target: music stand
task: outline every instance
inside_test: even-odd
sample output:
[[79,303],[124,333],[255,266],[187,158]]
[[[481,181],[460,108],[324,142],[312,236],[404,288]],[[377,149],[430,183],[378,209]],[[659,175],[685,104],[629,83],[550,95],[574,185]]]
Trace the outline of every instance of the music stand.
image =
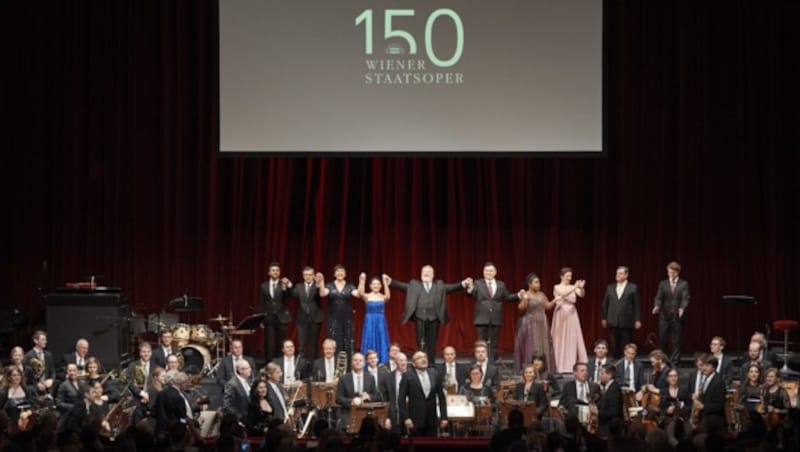
[[234,335],[249,335],[254,333],[258,327],[267,316],[267,314],[263,313],[258,313],[245,317],[233,330],[229,331],[229,334]]
[[[724,295],[721,300],[723,304],[730,305],[756,305],[757,301],[754,296],[744,295]],[[740,352],[742,350],[741,345],[740,323],[738,321],[736,325],[737,331],[736,337],[737,339],[737,347]]]

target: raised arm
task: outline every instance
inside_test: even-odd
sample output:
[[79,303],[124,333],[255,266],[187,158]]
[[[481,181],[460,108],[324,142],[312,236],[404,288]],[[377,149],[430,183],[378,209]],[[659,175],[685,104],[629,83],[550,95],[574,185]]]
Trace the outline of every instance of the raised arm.
[[397,280],[392,278],[388,275],[384,273],[382,274],[382,278],[384,282],[388,280],[388,287],[396,289],[401,290],[405,292],[408,288],[408,283]]
[[389,285],[390,285],[391,279],[387,276],[389,275],[383,275],[382,277],[383,281],[384,297],[384,301],[388,301],[391,297],[391,293]]
[[367,294],[365,293],[366,275],[363,271],[359,276],[358,286],[356,290],[352,295],[355,297],[360,298],[365,301],[367,300]]
[[315,279],[317,283],[317,289],[318,287],[320,297],[326,297],[328,296],[330,291],[329,290],[325,285],[324,277],[322,273],[318,273],[315,275]]
[[576,281],[574,288],[575,292],[577,296],[583,298],[585,295],[585,287],[586,281],[582,279],[580,279]]

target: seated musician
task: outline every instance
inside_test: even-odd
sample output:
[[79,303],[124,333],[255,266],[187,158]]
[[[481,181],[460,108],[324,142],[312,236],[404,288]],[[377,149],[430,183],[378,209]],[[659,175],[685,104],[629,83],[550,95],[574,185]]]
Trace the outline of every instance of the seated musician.
[[588,381],[588,368],[586,363],[578,363],[574,364],[573,369],[574,381],[568,382],[563,385],[561,389],[560,406],[566,409],[569,416],[579,417],[584,423],[588,422],[588,407],[590,400],[594,399],[600,390],[598,385]]
[[307,378],[307,361],[303,358],[295,354],[295,346],[293,341],[289,340],[284,340],[282,347],[282,355],[279,357],[274,359],[273,361],[282,368],[283,381],[280,383],[284,383],[301,380]]
[[249,434],[253,436],[263,436],[272,417],[273,410],[267,399],[268,391],[268,382],[263,380],[259,380],[251,387],[246,417],[244,422]]
[[90,414],[102,418],[104,418],[109,414],[110,408],[107,397],[104,394],[103,386],[98,382],[91,384],[87,384],[91,389],[91,399],[92,403],[90,407]]
[[469,369],[468,378],[468,384],[461,386],[458,393],[461,395],[465,395],[470,402],[474,402],[476,398],[482,398],[480,400],[488,400],[493,407],[496,402],[495,391],[484,383],[483,372],[481,367],[479,364],[475,364]]
[[693,402],[695,409],[700,409],[700,420],[705,424],[713,423],[718,426],[725,426],[725,418],[726,386],[722,376],[716,374],[717,362],[716,358],[709,354],[706,354],[703,359],[702,376],[700,384],[693,396]]
[[788,420],[786,416],[791,406],[788,392],[781,386],[778,368],[771,368],[766,371],[764,379],[764,383],[760,413],[764,419],[764,422],[768,431],[775,431],[777,443],[777,448],[783,449],[784,445],[785,428],[785,424]]
[[167,369],[167,358],[168,356],[177,352],[177,348],[172,347],[173,338],[172,331],[168,329],[164,329],[160,332],[158,345],[153,349],[153,360],[156,365]]
[[680,373],[678,369],[674,368],[670,368],[666,374],[667,385],[660,390],[660,401],[659,408],[664,416],[679,416],[689,409],[691,402],[691,394],[687,388],[680,385]]
[[543,385],[535,381],[536,373],[532,364],[527,364],[523,370],[523,381],[517,384],[514,391],[514,400],[523,401],[530,401],[536,403],[536,411],[538,420],[542,418],[549,406],[548,397],[544,390]]
[[177,371],[181,370],[180,361],[176,354],[169,354],[165,359],[166,366],[165,370],[170,371],[172,370]]
[[13,422],[17,422],[24,407],[31,407],[34,403],[36,396],[36,390],[34,386],[26,386],[23,378],[23,374],[17,366],[9,367],[6,371],[6,380],[7,384],[0,392],[0,406],[3,410]]
[[616,367],[611,364],[608,364],[601,369],[599,382],[601,395],[597,403],[599,432],[603,435],[608,434],[608,427],[611,421],[615,419],[623,419],[623,406],[622,393],[619,385],[615,378]]
[[710,346],[710,353],[718,359],[718,365],[716,372],[721,375],[726,383],[726,386],[730,386],[731,382],[734,377],[734,357],[724,353],[726,343],[725,339],[719,336],[715,336],[711,339]]
[[590,381],[597,383],[599,382],[599,375],[601,370],[606,364],[610,363],[610,359],[608,355],[608,342],[604,339],[597,339],[594,344],[594,356],[590,358],[587,364],[590,378]]
[[753,364],[748,366],[746,375],[747,379],[740,385],[738,403],[740,404],[748,417],[749,422],[751,426],[750,430],[756,438],[761,438],[765,436],[765,427],[763,423],[763,419],[757,411],[763,393],[764,387],[761,382],[762,378],[760,365]]
[[455,387],[455,392],[457,393],[460,386],[468,379],[467,370],[464,366],[456,362],[456,351],[454,347],[450,346],[446,346],[443,350],[443,363],[435,365],[436,369],[442,380],[441,383],[444,388]]
[[338,377],[335,355],[336,347],[336,341],[329,338],[323,341],[323,357],[317,359],[313,362],[312,369],[312,380],[319,382],[333,383]]
[[337,387],[336,400],[338,404],[342,407],[342,417],[345,422],[349,421],[351,407],[355,406],[359,406],[366,402],[372,402],[379,401],[380,395],[372,377],[364,371],[365,363],[364,355],[357,352],[352,355],[351,362],[351,371],[345,374],[339,379]]
[[649,378],[647,379],[648,383],[644,384],[641,389],[642,399],[647,392],[648,393],[659,395],[663,389],[667,387],[667,376],[670,368],[666,361],[667,358],[665,353],[658,349],[656,349],[651,352],[649,356],[652,368]]
[[762,343],[755,341],[751,341],[748,346],[748,353],[744,358],[740,370],[739,381],[746,381],[747,377],[747,369],[752,365],[757,365],[761,371],[762,383],[765,376],[765,371],[772,366],[771,362],[763,359],[764,354]]
[[103,390],[102,396],[105,402],[116,403],[119,399],[119,391],[117,391],[115,385],[110,379],[110,375],[105,375],[101,374],[102,367],[100,361],[95,357],[88,357],[85,362],[85,367],[86,373],[81,379],[82,382],[93,387],[96,383],[100,383]]
[[535,381],[543,385],[545,391],[550,398],[560,394],[561,390],[554,375],[548,370],[544,354],[537,353],[532,356],[531,364],[533,365],[535,373]]
[[637,345],[633,343],[629,343],[624,346],[623,357],[616,365],[616,377],[621,387],[632,391],[637,392],[637,400],[641,400],[641,393],[638,393],[642,387],[645,383],[644,378],[644,373],[642,364],[635,359],[638,351]]

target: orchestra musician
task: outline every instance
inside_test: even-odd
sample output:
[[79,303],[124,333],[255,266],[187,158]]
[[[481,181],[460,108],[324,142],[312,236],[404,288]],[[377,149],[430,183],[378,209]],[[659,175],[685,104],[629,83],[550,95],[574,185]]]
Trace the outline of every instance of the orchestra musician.
[[480,398],[484,400],[489,400],[492,406],[496,406],[496,399],[494,390],[488,386],[483,381],[483,371],[480,365],[474,364],[469,370],[469,376],[468,383],[460,387],[458,394],[466,396],[468,401],[473,401],[477,398]]
[[19,420],[20,414],[24,411],[25,407],[30,407],[35,405],[35,400],[36,388],[33,386],[26,386],[21,372],[17,366],[9,367],[6,371],[6,380],[7,384],[0,392],[0,408],[5,412],[9,419],[15,423]]
[[351,371],[345,374],[339,379],[337,387],[336,400],[338,404],[342,407],[341,413],[343,420],[346,424],[350,417],[351,411],[351,407],[359,406],[366,402],[380,401],[380,396],[374,380],[371,375],[367,374],[364,370],[365,363],[363,355],[356,351],[351,358]]
[[167,357],[177,351],[173,349],[172,345],[173,337],[172,331],[168,329],[163,329],[160,333],[158,346],[153,350],[152,357],[153,362],[158,366],[163,368],[167,368]]
[[71,363],[75,364],[77,366],[78,376],[84,376],[86,361],[89,356],[88,354],[89,350],[89,344],[88,340],[81,338],[76,341],[75,350],[72,352],[67,353],[63,355],[59,364],[59,379],[64,380],[66,373],[66,366]]
[[[638,392],[644,384],[644,373],[642,364],[635,360],[637,354],[638,348],[636,344],[632,343],[627,343],[624,348],[624,354],[623,359],[616,364],[616,377],[621,387],[626,388],[631,391]],[[641,393],[638,393],[637,399],[641,400]]]
[[566,409],[569,416],[576,416],[584,422],[588,422],[588,408],[589,402],[600,392],[600,387],[596,384],[588,381],[588,368],[586,363],[576,363],[573,368],[574,381],[565,383],[561,389],[560,405]]
[[660,395],[661,391],[667,386],[667,378],[670,367],[666,362],[667,358],[665,353],[659,349],[656,349],[651,352],[649,356],[652,368],[651,372],[648,378],[648,383],[644,384],[641,389],[642,397],[639,398],[642,399],[646,393]]
[[594,354],[587,363],[590,381],[597,383],[599,382],[599,375],[602,368],[611,361],[608,355],[608,342],[604,339],[599,339],[595,341],[593,350]]
[[152,352],[151,345],[147,342],[141,342],[139,345],[139,359],[130,363],[128,367],[128,387],[132,394],[146,404],[149,400],[147,388],[152,376],[151,374],[155,367],[156,367],[152,361]]
[[450,346],[446,346],[443,350],[443,361],[441,364],[437,363],[435,367],[442,380],[441,384],[446,389],[449,387],[455,387],[455,392],[457,393],[460,386],[464,384],[468,377],[468,373],[467,369],[456,361],[456,351],[454,347]]
[[388,400],[390,403],[387,422],[384,426],[398,434],[402,433],[403,427],[400,417],[399,405],[398,398],[400,385],[403,375],[408,369],[408,362],[407,357],[403,352],[398,352],[395,356],[394,360],[396,364],[396,369],[386,374],[386,376],[382,381],[382,388],[380,388],[381,393],[384,394],[384,400]]
[[664,416],[673,417],[684,415],[690,406],[691,400],[691,394],[688,389],[680,384],[680,371],[676,368],[670,368],[666,373],[666,380],[667,384],[660,390],[660,402],[659,409]]
[[159,432],[167,432],[170,425],[176,422],[184,423],[188,426],[194,425],[194,412],[185,391],[189,389],[191,383],[188,375],[180,371],[170,371],[165,374],[165,381],[166,385],[163,390],[157,394],[154,412],[154,416],[156,421],[156,430]]
[[251,389],[251,382],[252,369],[249,363],[245,360],[239,360],[236,366],[236,375],[227,382],[223,394],[222,412],[235,415],[240,421],[244,420],[247,415]]
[[32,361],[37,360],[43,365],[41,373],[34,381],[29,381],[28,384],[36,385],[37,391],[41,394],[46,394],[53,391],[56,376],[54,359],[51,352],[46,349],[48,338],[47,333],[41,330],[38,330],[33,333],[33,348],[24,355],[24,363],[33,369]]
[[268,391],[268,382],[263,380],[257,380],[251,387],[247,408],[247,414],[245,420],[245,425],[249,434],[253,436],[263,435],[272,417],[273,410],[267,399]]
[[597,403],[598,417],[598,428],[601,435],[607,434],[609,424],[615,419],[623,419],[623,404],[622,393],[619,385],[615,378],[616,367],[608,363],[600,372],[600,379],[599,383],[600,389],[600,397]]
[[718,359],[718,366],[716,372],[721,375],[726,383],[726,386],[730,386],[731,382],[734,377],[734,357],[724,353],[726,343],[725,339],[719,336],[715,336],[711,339],[710,346],[710,353]]
[[552,373],[548,371],[544,354],[538,353],[533,355],[531,362],[535,372],[535,382],[542,384],[548,397],[552,398],[561,392],[558,381]]
[[378,362],[379,358],[378,353],[374,350],[369,349],[364,356],[366,360],[365,373],[373,379],[375,386],[380,394],[382,400],[388,400],[388,395],[381,390],[382,386],[381,381],[390,372],[380,367]]
[[757,411],[763,392],[761,369],[759,365],[755,364],[748,365],[746,373],[747,379],[742,382],[739,391],[739,397],[738,402],[743,408],[748,417],[751,428],[750,429],[755,437],[764,437],[766,432],[763,419]]
[[230,343],[230,355],[223,358],[219,364],[217,375],[217,381],[218,385],[224,388],[228,381],[236,375],[236,363],[241,360],[247,361],[250,365],[251,369],[256,369],[255,360],[251,357],[243,354],[243,343],[241,339],[233,339]]
[[289,406],[289,401],[281,384],[282,370],[277,364],[271,362],[266,365],[267,385],[267,403],[272,409],[272,418],[277,421],[286,422],[294,413],[294,409]]
[[782,387],[778,369],[773,367],[767,370],[765,374],[762,392],[759,412],[764,420],[767,430],[775,433],[777,445],[777,449],[783,449],[784,445],[785,427],[788,420],[787,416],[790,406],[789,396],[785,388]]
[[726,387],[724,382],[722,376],[716,374],[717,362],[716,358],[709,354],[704,356],[702,371],[702,377],[700,383],[692,397],[695,408],[700,410],[700,420],[705,424],[711,424],[719,426],[724,426],[726,421],[725,417]]
[[[413,356],[414,369],[403,374],[400,383],[398,401],[400,416],[405,426],[413,436],[434,436],[437,432],[437,428],[446,429],[448,425],[447,410],[447,401],[435,369],[429,368],[427,356],[423,351],[417,351]],[[439,417],[436,410],[438,400]]]
[[302,380],[306,378],[308,363],[303,357],[295,355],[295,344],[290,340],[285,340],[283,343],[281,356],[273,360],[277,365],[281,367],[283,376],[281,383],[285,383],[289,382]]
[[549,407],[549,400],[542,384],[536,382],[536,373],[533,364],[528,364],[524,367],[522,375],[523,381],[516,385],[513,396],[514,400],[523,401],[530,401],[536,404],[537,419],[541,419]]
[[759,367],[762,378],[761,382],[763,383],[763,379],[765,375],[766,370],[773,366],[770,361],[762,359],[765,355],[762,344],[757,341],[751,341],[748,346],[748,350],[747,354],[742,361],[743,362],[740,369],[739,381],[746,381],[747,377],[747,370],[750,366],[755,365]]
[[495,366],[489,362],[488,347],[486,342],[480,340],[475,343],[474,352],[475,361],[474,364],[480,367],[482,372],[482,382],[494,390],[498,388],[500,383],[499,372],[496,366]]
[[71,363],[66,366],[66,379],[59,386],[57,391],[56,404],[60,413],[63,415],[82,399],[79,386],[79,381],[77,365],[73,363]]
[[323,356],[314,361],[312,367],[312,378],[314,381],[331,383],[335,382],[338,377],[335,357],[336,347],[336,342],[332,339],[328,338],[323,341]]
[[159,367],[154,367],[148,386],[146,390],[147,394],[147,398],[137,398],[135,410],[132,415],[132,421],[134,425],[146,418],[152,418],[155,412],[158,395],[163,391],[166,386],[166,369]]

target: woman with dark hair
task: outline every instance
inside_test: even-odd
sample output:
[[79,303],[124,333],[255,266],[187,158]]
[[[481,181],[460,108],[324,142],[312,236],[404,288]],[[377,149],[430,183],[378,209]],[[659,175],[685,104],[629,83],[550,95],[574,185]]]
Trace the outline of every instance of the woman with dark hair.
[[328,338],[333,339],[337,345],[337,352],[344,350],[347,354],[347,363],[354,352],[353,335],[353,306],[351,298],[359,296],[357,289],[353,284],[346,281],[346,270],[342,265],[338,265],[333,268],[334,281],[326,284],[321,273],[317,273],[317,280],[320,287],[319,292],[321,297],[328,297]]
[[517,308],[524,314],[518,321],[515,342],[515,365],[517,373],[521,370],[523,365],[528,362],[534,354],[539,354],[545,357],[546,363],[552,367],[554,363],[552,345],[547,317],[545,311],[550,309],[555,305],[555,301],[549,301],[541,291],[541,285],[540,280],[536,274],[530,273],[526,278],[527,289],[519,292],[520,301]]
[[272,417],[272,408],[267,399],[267,382],[263,380],[258,380],[251,389],[247,413],[245,420],[245,424],[248,434],[255,436],[263,436]]
[[535,375],[535,382],[542,384],[546,392],[551,399],[555,395],[560,393],[560,388],[553,374],[548,369],[545,356],[541,354],[534,354],[531,360],[531,364],[533,367]]
[[495,404],[496,398],[493,390],[489,387],[482,383],[483,373],[482,369],[480,365],[473,365],[469,370],[469,384],[459,387],[459,394],[467,396],[468,401],[475,401],[476,398],[489,401],[493,405]]
[[383,281],[378,277],[371,278],[369,285],[369,291],[365,290],[366,276],[364,272],[359,277],[358,293],[365,303],[366,311],[362,332],[361,353],[366,355],[369,350],[376,350],[379,355],[379,363],[388,365],[389,337],[385,314],[385,305],[390,299],[390,293],[388,277]]
[[577,310],[575,306],[578,297],[585,297],[585,280],[579,280],[572,284],[572,270],[566,266],[560,270],[560,283],[554,286],[553,291],[556,307],[554,313],[551,333],[555,352],[555,371],[562,373],[572,371],[573,365],[577,362],[588,362],[587,354]]
[[6,387],[0,392],[0,407],[8,416],[15,424],[19,420],[21,413],[28,411],[32,405],[36,392],[34,387],[25,385],[23,375],[19,368],[15,366],[8,368],[5,379],[7,383]]

